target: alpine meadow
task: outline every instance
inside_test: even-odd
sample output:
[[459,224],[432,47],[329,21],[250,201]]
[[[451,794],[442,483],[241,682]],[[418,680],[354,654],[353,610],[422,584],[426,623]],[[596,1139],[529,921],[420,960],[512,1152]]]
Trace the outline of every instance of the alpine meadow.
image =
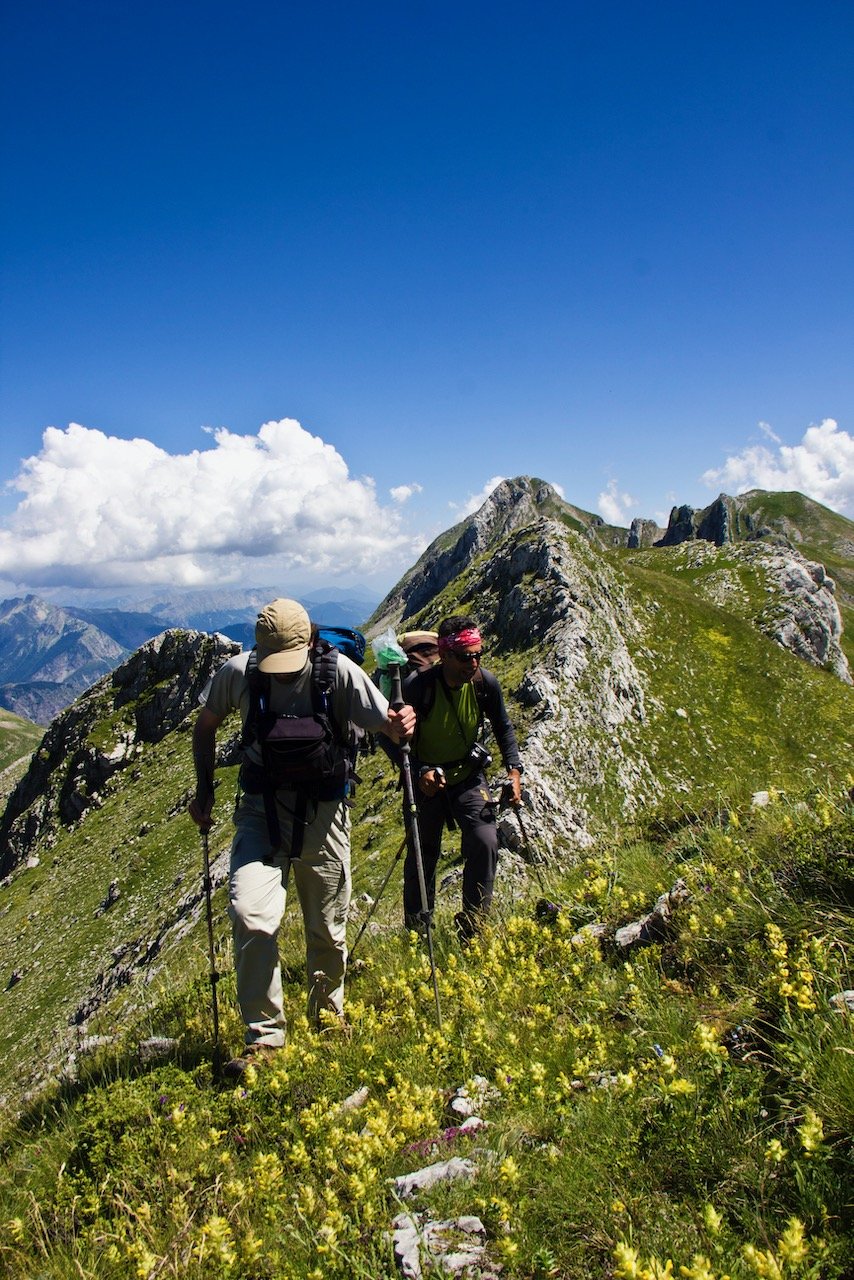
[[702,512],[675,506],[667,529],[642,520],[620,529],[564,501],[546,481],[522,476],[500,484],[477,512],[436,539],[361,627],[367,636],[435,627],[448,614],[471,614],[483,635],[486,666],[499,677],[522,750],[524,808],[503,813],[495,907],[484,930],[462,947],[452,924],[459,897],[458,832],[445,832],[433,932],[436,990],[424,938],[403,928],[401,800],[397,773],[382,751],[363,754],[352,822],[353,878],[345,1031],[307,1023],[301,913],[292,893],[279,941],[288,1014],[288,1045],[234,1088],[214,1073],[213,1002],[224,1047],[240,1048],[226,888],[241,726],[221,736],[211,857],[213,948],[209,944],[202,848],[186,807],[196,785],[190,737],[201,689],[238,644],[215,632],[172,628],[144,642],[41,729],[5,712],[0,727],[5,812],[0,823],[0,1266],[9,1280],[99,1280],[224,1277],[240,1280],[379,1280],[383,1277],[688,1280],[841,1280],[854,1274],[854,928],[854,683],[854,523],[796,492],[723,495]]

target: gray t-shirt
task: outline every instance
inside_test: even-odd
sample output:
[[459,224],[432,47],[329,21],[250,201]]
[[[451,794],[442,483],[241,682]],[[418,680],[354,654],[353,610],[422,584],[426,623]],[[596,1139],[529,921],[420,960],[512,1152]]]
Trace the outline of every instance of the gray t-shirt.
[[[368,731],[379,731],[384,727],[388,711],[388,701],[358,666],[344,655],[339,653],[332,696],[332,713],[336,724],[343,727],[350,722]],[[249,713],[249,689],[245,674],[250,652],[244,651],[228,660],[214,675],[200,695],[199,702],[220,719],[239,709],[244,725]],[[312,714],[311,683],[311,664],[308,660],[298,676],[285,682],[272,675],[270,682],[270,710],[278,715],[308,716]],[[247,750],[247,756],[257,763],[261,762],[260,752],[254,742]]]

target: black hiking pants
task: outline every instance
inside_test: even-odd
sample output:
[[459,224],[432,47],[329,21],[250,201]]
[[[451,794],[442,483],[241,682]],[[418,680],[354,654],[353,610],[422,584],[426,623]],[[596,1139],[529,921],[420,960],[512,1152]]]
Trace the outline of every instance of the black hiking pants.
[[[498,850],[498,835],[494,805],[483,774],[479,773],[447,788],[432,797],[426,797],[416,788],[419,828],[429,910],[434,908],[436,870],[440,855],[443,829],[450,819],[461,831],[461,853],[464,861],[462,911],[456,922],[462,935],[469,936],[474,932],[479,918],[488,911],[492,901]],[[406,926],[413,927],[419,922],[422,904],[416,862],[410,841],[404,865],[404,912]]]

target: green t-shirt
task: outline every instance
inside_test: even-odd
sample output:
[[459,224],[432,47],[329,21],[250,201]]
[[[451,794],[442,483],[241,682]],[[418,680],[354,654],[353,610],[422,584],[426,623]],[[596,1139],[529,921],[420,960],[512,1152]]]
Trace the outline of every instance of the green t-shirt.
[[[477,737],[480,715],[476,692],[471,681],[456,689],[449,689],[437,678],[434,702],[428,715],[419,721],[416,747],[418,759],[422,765],[443,765],[449,785],[455,784],[472,771],[466,758]],[[450,768],[445,767],[450,761],[462,761]]]

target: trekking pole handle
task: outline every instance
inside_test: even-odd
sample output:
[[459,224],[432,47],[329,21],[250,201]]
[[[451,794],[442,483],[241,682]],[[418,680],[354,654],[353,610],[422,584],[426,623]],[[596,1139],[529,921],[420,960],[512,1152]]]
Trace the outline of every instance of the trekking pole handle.
[[404,700],[402,694],[401,668],[399,663],[393,663],[388,666],[391,682],[391,695],[389,701],[390,707],[394,710],[400,710],[404,705]]

